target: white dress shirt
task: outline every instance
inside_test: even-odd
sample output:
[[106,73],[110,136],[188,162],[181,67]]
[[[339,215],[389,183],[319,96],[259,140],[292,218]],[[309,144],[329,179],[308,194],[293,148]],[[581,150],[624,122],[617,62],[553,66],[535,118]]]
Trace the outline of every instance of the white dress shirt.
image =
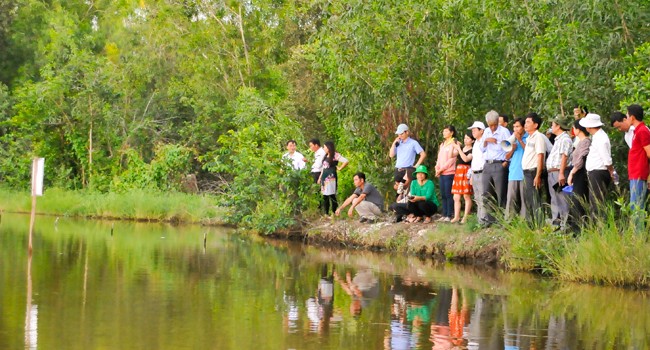
[[[500,145],[501,141],[506,140],[512,135],[509,130],[499,125],[494,132],[488,127],[484,132],[482,140],[478,145],[484,153],[484,160],[505,160],[506,156],[506,152],[505,152]],[[496,138],[496,143],[488,143],[484,148],[484,141],[488,138]]]
[[304,160],[304,156],[300,153],[296,151],[292,154],[288,153],[288,152],[283,155],[283,158],[290,159],[292,163],[292,167],[297,170],[301,170],[305,168],[306,164]]
[[480,139],[475,141],[474,146],[472,149],[472,156],[471,165],[470,167],[473,172],[478,171],[482,171],[484,167],[485,163],[485,158],[484,160],[483,152],[479,146],[478,145],[483,143],[484,139],[484,136]]
[[627,132],[625,133],[624,138],[625,141],[629,147],[630,148],[632,148],[632,142],[634,135],[635,126],[631,125]]
[[311,172],[314,173],[319,173],[322,171],[322,167],[323,161],[326,155],[326,153],[323,147],[320,147],[314,154],[314,161],[311,168]]
[[604,130],[600,129],[591,137],[592,142],[586,160],[585,167],[587,171],[600,170],[607,170],[608,166],[612,166],[611,149],[610,141]]

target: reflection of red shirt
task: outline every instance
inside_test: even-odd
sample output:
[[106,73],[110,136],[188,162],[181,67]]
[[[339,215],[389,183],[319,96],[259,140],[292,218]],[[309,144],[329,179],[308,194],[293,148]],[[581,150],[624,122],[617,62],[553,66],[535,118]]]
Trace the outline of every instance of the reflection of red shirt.
[[451,332],[450,333],[452,341],[455,345],[461,345],[463,341],[463,327],[464,327],[467,310],[463,309],[460,313],[455,310],[450,310],[449,315],[449,323]]
[[634,134],[631,147],[628,154],[628,178],[631,180],[647,180],[650,173],[648,158],[644,148],[650,144],[650,131],[646,125],[642,122],[635,127]]

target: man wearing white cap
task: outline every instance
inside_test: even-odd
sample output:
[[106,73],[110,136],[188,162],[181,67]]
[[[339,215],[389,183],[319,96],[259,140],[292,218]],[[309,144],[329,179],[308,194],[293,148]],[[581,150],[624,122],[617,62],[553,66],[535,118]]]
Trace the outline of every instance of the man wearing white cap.
[[608,136],[602,128],[601,116],[597,114],[589,113],[583,118],[579,122],[581,126],[585,127],[592,137],[591,145],[585,163],[585,169],[587,170],[589,187],[589,199],[592,210],[592,216],[600,212],[599,208],[604,202],[607,188],[610,184],[615,173],[612,163],[611,150],[611,144]]
[[[398,188],[399,183],[403,183],[403,188],[408,189],[411,181],[413,172],[418,165],[422,164],[422,163],[426,157],[426,153],[417,141],[411,138],[408,126],[405,124],[400,124],[395,133],[397,136],[391,146],[389,154],[390,158],[396,157],[395,171],[394,173],[395,189]],[[415,161],[416,155],[420,155],[416,163]]]
[[[485,209],[483,201],[483,190],[482,175],[485,163],[483,153],[478,146],[474,146],[472,150],[472,159],[469,174],[474,193],[474,197],[477,207],[477,216],[480,223],[484,223],[486,220],[485,213]],[[472,131],[472,135],[475,139],[475,145],[483,142],[483,136],[485,128],[484,122],[476,121],[467,129]]]

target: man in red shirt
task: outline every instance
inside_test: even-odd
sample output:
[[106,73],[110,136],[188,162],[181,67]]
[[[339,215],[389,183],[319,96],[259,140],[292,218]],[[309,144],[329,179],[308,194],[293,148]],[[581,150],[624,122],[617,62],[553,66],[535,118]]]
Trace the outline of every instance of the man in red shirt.
[[647,180],[650,173],[649,161],[650,155],[650,131],[643,121],[643,108],[639,105],[633,104],[627,107],[627,117],[635,128],[631,147],[628,154],[628,175],[630,183],[630,202],[632,209],[636,208],[643,209],[644,207],[647,188]]

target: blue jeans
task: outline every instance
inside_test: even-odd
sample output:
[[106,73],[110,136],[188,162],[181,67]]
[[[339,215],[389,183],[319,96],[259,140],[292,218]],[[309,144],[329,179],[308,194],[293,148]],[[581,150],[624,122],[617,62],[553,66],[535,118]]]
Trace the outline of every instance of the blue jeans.
[[630,180],[630,203],[632,210],[637,209],[643,210],[645,206],[645,200],[647,188],[647,182],[643,180]]
[[455,175],[440,175],[440,191],[442,199],[441,208],[442,206],[442,216],[452,218],[454,215],[454,206],[453,197],[451,191],[453,180]]
[[644,209],[645,205],[647,186],[647,182],[643,180],[630,180],[630,205],[632,212],[632,221],[637,231],[644,231],[645,213]]

